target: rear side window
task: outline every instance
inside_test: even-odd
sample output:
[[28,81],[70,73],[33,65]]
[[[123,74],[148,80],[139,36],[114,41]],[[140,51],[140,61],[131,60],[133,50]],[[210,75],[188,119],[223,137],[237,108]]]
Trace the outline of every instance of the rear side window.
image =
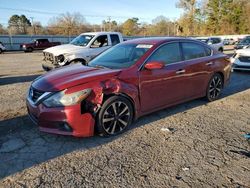
[[206,56],[211,56],[212,54],[212,50],[210,48],[204,47],[205,49]]
[[112,44],[112,46],[116,45],[116,44],[120,43],[119,36],[115,34],[111,34],[110,36]]
[[169,64],[177,62],[182,61],[181,53],[180,48],[180,47],[179,43],[175,42],[177,43],[173,43],[167,44],[163,46],[156,50],[153,54],[149,59],[148,61],[160,61],[166,63],[164,64]]
[[[184,59],[187,60],[199,58],[207,56],[207,53],[209,53],[209,52],[206,52],[204,47],[202,45],[190,42],[183,42],[182,45]],[[211,55],[211,50],[210,52]]]

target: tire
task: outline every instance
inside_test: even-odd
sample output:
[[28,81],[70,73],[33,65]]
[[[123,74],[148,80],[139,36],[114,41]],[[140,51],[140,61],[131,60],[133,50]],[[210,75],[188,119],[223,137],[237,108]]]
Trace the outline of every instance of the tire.
[[219,48],[218,51],[222,53],[223,53],[223,48]]
[[119,134],[120,134],[126,130],[131,124],[133,120],[133,116],[134,112],[133,107],[130,101],[127,99],[123,97],[117,96],[112,96],[105,101],[101,109],[97,115],[96,124],[96,129],[99,135],[102,136],[113,136]]
[[3,51],[2,48],[1,50],[0,48],[0,55]]
[[28,48],[24,51],[26,53],[34,51],[32,50],[34,49],[30,47]]
[[206,99],[210,102],[217,100],[219,98],[223,88],[223,79],[221,75],[217,73],[216,72],[210,80],[207,87],[206,95]]

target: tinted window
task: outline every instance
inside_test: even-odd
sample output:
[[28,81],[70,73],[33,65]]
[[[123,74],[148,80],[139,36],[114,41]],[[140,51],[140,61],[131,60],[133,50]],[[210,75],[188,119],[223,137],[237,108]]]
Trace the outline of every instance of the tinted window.
[[163,46],[158,49],[157,50],[149,59],[148,61],[160,61],[166,63],[164,64],[169,64],[181,61],[182,60],[181,55],[179,43],[171,43]]
[[110,36],[111,38],[112,46],[116,45],[116,44],[120,43],[119,36],[115,34],[111,34]]
[[211,56],[212,52],[213,51],[209,48],[205,47],[205,50],[206,56]]
[[182,44],[184,59],[187,60],[203,57],[207,56],[206,53],[205,48],[201,45],[194,43],[189,42],[187,43],[183,42],[185,43],[182,43]]

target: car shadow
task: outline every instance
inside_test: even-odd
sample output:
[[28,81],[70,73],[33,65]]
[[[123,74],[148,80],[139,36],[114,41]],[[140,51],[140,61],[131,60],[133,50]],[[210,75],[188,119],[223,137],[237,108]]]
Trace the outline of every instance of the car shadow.
[[36,75],[20,76],[8,77],[4,77],[0,76],[0,86],[5,85],[19,83],[28,82],[32,81],[36,78],[42,74],[36,74]]
[[[162,110],[140,118],[133,124],[127,132],[121,135],[106,138],[106,137],[93,136],[89,138],[76,138],[68,136],[54,135],[40,132],[37,126],[32,123],[26,115],[0,121],[0,173],[0,179],[5,177],[33,166],[64,155],[72,152],[89,150],[89,149],[101,146],[127,135],[136,128],[141,127],[157,120],[171,116],[175,114],[182,113],[193,108],[207,104],[207,101],[203,99],[197,99],[192,101]],[[232,79],[235,81],[227,87],[224,91],[222,98],[241,92],[250,88],[250,77],[244,73],[234,73]],[[245,153],[240,152],[241,155],[249,156],[249,153]],[[249,80],[248,82],[241,82],[242,78]]]

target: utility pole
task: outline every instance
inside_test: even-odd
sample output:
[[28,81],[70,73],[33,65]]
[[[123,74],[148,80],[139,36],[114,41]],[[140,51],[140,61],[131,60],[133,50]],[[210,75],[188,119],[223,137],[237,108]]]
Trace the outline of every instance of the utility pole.
[[111,31],[111,17],[109,16],[107,20],[108,20],[109,26],[109,31]]
[[36,35],[34,24],[34,17],[30,17],[30,18],[32,22],[33,34],[34,35]]

